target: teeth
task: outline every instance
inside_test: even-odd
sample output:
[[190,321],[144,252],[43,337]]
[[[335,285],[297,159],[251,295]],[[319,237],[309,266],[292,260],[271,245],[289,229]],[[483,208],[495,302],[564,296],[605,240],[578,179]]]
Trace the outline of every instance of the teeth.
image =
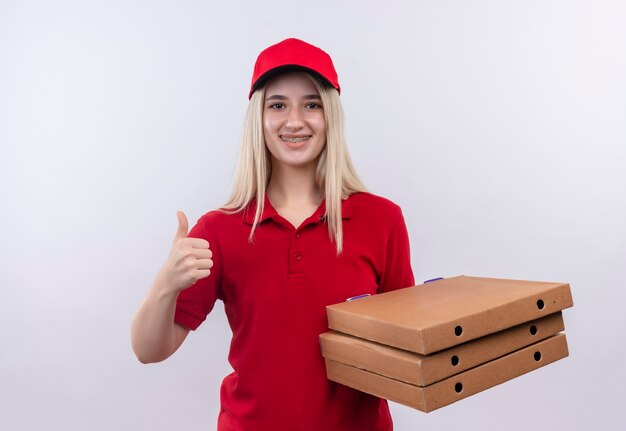
[[309,139],[310,137],[308,136],[304,137],[292,138],[288,138],[281,136],[281,139],[286,142],[292,143],[296,143],[303,142]]

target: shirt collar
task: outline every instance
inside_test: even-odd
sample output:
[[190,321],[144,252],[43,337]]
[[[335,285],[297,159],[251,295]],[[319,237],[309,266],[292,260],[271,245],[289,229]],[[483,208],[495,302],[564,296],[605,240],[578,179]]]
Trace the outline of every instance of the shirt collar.
[[[259,223],[260,224],[271,218],[280,217],[280,216],[271,203],[266,194],[265,198],[263,211]],[[244,210],[244,219],[245,223],[252,225],[254,221],[257,201],[255,197]],[[352,215],[352,203],[349,196],[348,198],[342,200],[342,219],[350,219]],[[321,203],[311,217],[311,218],[320,220],[320,221],[324,219],[326,210],[326,202],[324,198]]]

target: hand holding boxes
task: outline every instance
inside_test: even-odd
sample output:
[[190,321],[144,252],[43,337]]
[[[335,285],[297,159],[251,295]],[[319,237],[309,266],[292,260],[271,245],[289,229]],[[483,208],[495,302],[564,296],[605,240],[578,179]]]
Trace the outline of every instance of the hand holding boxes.
[[565,328],[560,311],[573,305],[569,284],[459,276],[326,307],[330,326],[333,331],[321,335],[322,352],[326,360],[328,378],[339,383],[428,412],[459,400],[565,357],[568,353],[565,334],[557,334]]

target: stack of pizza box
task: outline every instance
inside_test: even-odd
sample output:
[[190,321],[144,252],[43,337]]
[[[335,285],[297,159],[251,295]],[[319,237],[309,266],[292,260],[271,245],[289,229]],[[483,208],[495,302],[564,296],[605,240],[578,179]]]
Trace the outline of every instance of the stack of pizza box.
[[329,379],[365,392],[427,412],[440,408],[566,357],[568,353],[561,310],[573,306],[569,283],[560,283],[459,276],[424,283],[420,285],[345,302],[327,307],[329,326],[332,330],[319,336]]

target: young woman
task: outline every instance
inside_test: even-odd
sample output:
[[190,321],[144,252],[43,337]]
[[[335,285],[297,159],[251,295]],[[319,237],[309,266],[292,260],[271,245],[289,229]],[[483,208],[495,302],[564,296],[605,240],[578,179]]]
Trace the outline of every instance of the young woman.
[[204,214],[189,233],[186,216],[178,211],[179,227],[169,256],[137,312],[132,325],[132,346],[141,363],[162,361],[175,352],[190,332],[202,323],[218,299],[222,300],[233,335],[228,359],[234,370],[222,383],[218,431],[343,430],[392,430],[392,423],[386,401],[327,380],[318,337],[328,330],[325,307],[360,294],[373,294],[414,285],[410,263],[408,235],[400,208],[390,201],[366,192],[352,165],[344,142],[342,110],[339,98],[340,87],[331,58],[322,50],[297,39],[287,39],[264,50],[258,57],[253,75],[239,164],[232,196],[222,209]]

